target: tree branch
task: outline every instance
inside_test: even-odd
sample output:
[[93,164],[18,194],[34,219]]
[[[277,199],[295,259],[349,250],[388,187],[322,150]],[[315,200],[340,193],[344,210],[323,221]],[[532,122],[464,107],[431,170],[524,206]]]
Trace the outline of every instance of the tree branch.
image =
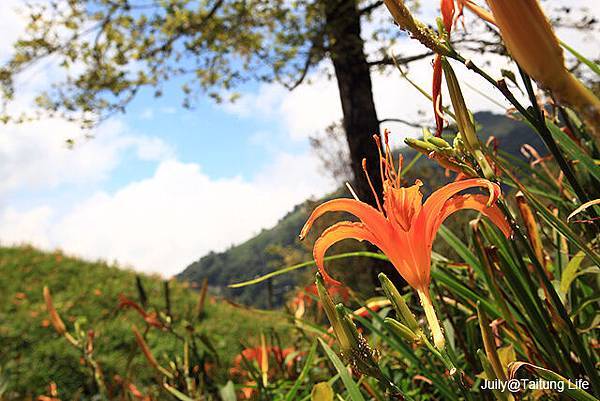
[[312,47],[311,48],[306,57],[304,65],[300,74],[300,75],[296,81],[291,84],[289,84],[282,82],[282,83],[286,88],[287,89],[291,91],[297,88],[303,82],[306,77],[309,70],[312,64],[312,52],[313,54]]
[[400,65],[404,65],[415,61],[420,60],[433,55],[434,53],[429,51],[424,53],[406,57],[396,57],[395,59],[391,57],[386,57],[382,59],[368,62],[369,67],[375,66],[388,65],[393,65],[397,64]]
[[379,0],[359,10],[359,15],[369,14],[369,13],[383,5],[385,3],[381,0]]

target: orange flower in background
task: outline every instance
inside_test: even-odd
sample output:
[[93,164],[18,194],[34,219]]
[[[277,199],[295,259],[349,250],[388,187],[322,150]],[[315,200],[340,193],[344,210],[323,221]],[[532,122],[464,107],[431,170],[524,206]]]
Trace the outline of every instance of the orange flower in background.
[[[400,186],[401,159],[397,172],[394,165],[393,158],[388,142],[388,133],[385,132],[385,156],[380,154],[380,165],[384,191],[383,198],[383,209],[376,193],[378,209],[356,199],[336,199],[323,203],[314,210],[301,231],[300,238],[304,238],[317,218],[328,212],[339,211],[347,212],[357,217],[359,222],[340,222],[326,229],[314,244],[313,255],[319,270],[324,277],[334,282],[339,283],[330,277],[324,267],[324,257],[326,252],[332,245],[345,239],[365,240],[380,248],[409,285],[428,296],[429,291],[431,251],[434,239],[439,228],[446,218],[457,211],[464,209],[477,210],[486,216],[509,237],[511,230],[509,224],[499,208],[494,204],[500,195],[500,186],[485,179],[477,178],[450,183],[432,193],[423,204],[420,189],[422,182],[417,180],[414,185],[405,188]],[[460,191],[478,187],[489,189],[489,195],[473,194],[459,194]],[[381,150],[380,139],[376,136],[377,143]]]
[[[322,305],[316,301],[318,300],[318,291],[315,284],[311,284],[298,291],[294,298],[291,300],[290,305],[295,312],[295,317],[299,319],[304,315],[305,311],[315,305],[320,309]],[[332,297],[336,297],[343,302],[346,302],[350,300],[350,293],[348,287],[337,285],[333,284],[327,290]]]

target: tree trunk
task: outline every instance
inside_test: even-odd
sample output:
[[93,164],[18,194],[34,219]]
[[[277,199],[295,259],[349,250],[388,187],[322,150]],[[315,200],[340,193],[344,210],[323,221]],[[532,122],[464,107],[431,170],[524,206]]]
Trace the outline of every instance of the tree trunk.
[[[343,122],[350,153],[352,170],[354,175],[354,187],[360,199],[376,207],[376,201],[362,168],[362,160],[367,159],[367,171],[377,194],[382,202],[382,186],[379,167],[379,153],[372,135],[379,134],[379,123],[373,97],[371,77],[364,50],[364,45],[361,35],[360,17],[356,0],[324,0],[330,56],[333,63],[338,85],[343,114]],[[378,285],[377,273],[383,271],[396,285],[403,285],[404,281],[390,263],[375,260],[371,260],[374,285]]]
[[354,187],[360,199],[372,205],[377,205],[362,168],[362,161],[364,157],[367,161],[367,170],[371,178],[376,191],[380,196],[382,187],[379,172],[378,152],[372,136],[379,133],[379,123],[374,104],[370,71],[364,51],[364,44],[361,36],[360,17],[356,0],[324,0],[329,48],[337,80],[343,113],[343,122],[350,153],[352,170],[354,175]]

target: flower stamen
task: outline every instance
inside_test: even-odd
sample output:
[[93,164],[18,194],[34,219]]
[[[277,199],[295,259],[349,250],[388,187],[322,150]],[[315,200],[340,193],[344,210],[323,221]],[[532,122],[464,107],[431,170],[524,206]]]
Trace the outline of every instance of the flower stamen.
[[377,206],[379,211],[383,214],[383,210],[377,192],[376,192],[371,180],[366,167],[366,158],[362,158],[362,167],[366,177],[371,190],[376,201]]
[[383,156],[381,150],[382,146],[381,141],[379,135],[373,135],[373,137],[376,143],[379,155],[379,162],[380,168],[381,182],[383,183],[385,180],[383,166],[384,161],[383,160]]

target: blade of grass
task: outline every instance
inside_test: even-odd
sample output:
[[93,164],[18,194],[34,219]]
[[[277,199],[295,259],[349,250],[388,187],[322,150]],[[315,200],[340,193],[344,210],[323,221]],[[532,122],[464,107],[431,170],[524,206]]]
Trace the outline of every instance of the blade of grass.
[[365,401],[365,400],[358,386],[349,373],[347,368],[331,348],[320,338],[318,340],[320,344],[324,350],[326,354],[333,364],[339,374],[341,379],[345,386],[352,401]]
[[482,266],[475,254],[450,230],[443,225],[439,229],[438,233],[447,244],[453,248],[462,259],[474,269],[477,274],[483,275],[483,271]]
[[546,119],[546,125],[557,143],[573,160],[576,160],[584,166],[586,171],[593,176],[596,180],[600,181],[600,168],[589,155],[582,150],[572,139],[550,120]]
[[296,398],[296,394],[302,383],[308,374],[309,371],[312,366],[312,361],[316,353],[317,345],[315,341],[311,347],[302,370],[296,381],[294,383],[292,387],[286,395],[285,400],[288,401],[292,401]]
[[567,50],[580,61],[589,67],[592,71],[598,75],[600,75],[600,65],[599,65],[592,61],[587,58],[567,44],[561,40],[559,41],[561,45],[561,46],[565,48]]
[[509,365],[509,375],[511,379],[515,377],[518,370],[524,367],[532,372],[537,376],[547,381],[554,382],[561,382],[565,389],[559,394],[563,394],[576,401],[597,401],[599,400],[583,390],[579,387],[574,385],[572,381],[550,370],[525,362],[514,362]]
[[[257,278],[238,283],[230,284],[228,288],[239,288],[259,283],[269,279],[304,267],[315,266],[315,262],[312,260],[282,268],[266,274]],[[340,259],[359,256],[365,257],[369,257],[384,260],[388,260],[385,256],[374,252],[358,251],[329,256],[324,258],[325,261]]]

